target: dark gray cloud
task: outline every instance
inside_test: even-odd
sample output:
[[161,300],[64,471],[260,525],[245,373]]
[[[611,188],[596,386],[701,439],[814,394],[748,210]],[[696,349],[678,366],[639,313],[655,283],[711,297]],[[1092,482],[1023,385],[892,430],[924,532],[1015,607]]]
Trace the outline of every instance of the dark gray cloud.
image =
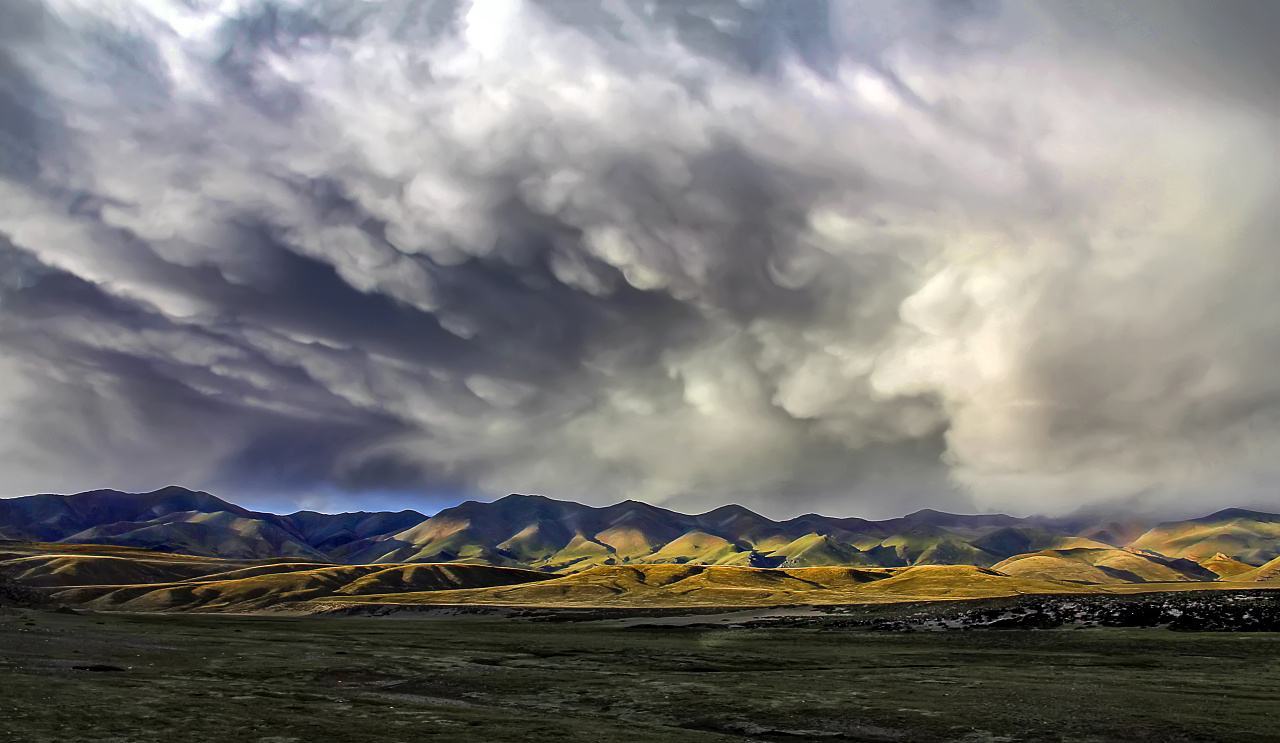
[[633,496],[692,510],[734,499],[777,516],[807,510],[887,516],[923,506],[1053,512],[1116,498],[1165,504],[1266,502],[1280,438],[1280,305],[1275,299],[1278,164],[1273,13],[1267,4],[754,2],[144,2],[125,5],[22,0],[0,41],[0,443],[6,494],[94,487],[150,488],[171,481],[282,503],[333,503],[400,492],[446,498],[533,491],[599,503]]

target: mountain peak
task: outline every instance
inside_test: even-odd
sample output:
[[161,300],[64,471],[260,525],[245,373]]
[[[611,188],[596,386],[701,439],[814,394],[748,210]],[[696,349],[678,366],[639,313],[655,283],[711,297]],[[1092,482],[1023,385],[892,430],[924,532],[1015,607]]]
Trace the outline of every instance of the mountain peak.
[[208,492],[194,490],[174,484],[171,484],[143,494],[148,495],[176,495],[183,494],[206,495],[210,495]]
[[546,496],[537,494],[531,494],[511,493],[494,501],[494,503],[530,501],[551,501],[552,499]]
[[739,515],[759,515],[747,508],[738,504],[731,503],[720,506],[699,515],[702,516],[711,516],[716,515],[720,516]]
[[1220,510],[1192,521],[1203,523],[1240,519],[1245,519],[1257,521],[1280,521],[1280,514],[1270,513],[1241,508],[1232,507]]
[[[1094,538],[1098,524],[992,514],[962,515],[926,508],[900,518],[878,521],[807,514],[783,521],[775,521],[733,502],[693,516],[631,498],[602,508],[535,494],[512,493],[493,501],[473,500],[444,509],[430,519],[414,511],[326,514],[309,511],[280,515],[251,511],[204,492],[172,485],[139,495],[105,489],[67,496],[42,495],[0,500],[0,535],[32,541],[94,542],[243,557],[301,557],[351,563],[470,560],[543,569],[578,569],[607,560],[631,561],[712,560],[722,563],[758,564],[761,557],[787,565],[841,563],[898,566],[925,561],[982,564],[1047,545],[1073,542],[1076,537]],[[1273,533],[1280,516],[1232,507],[1200,519],[1143,527],[1138,536],[1106,540],[1137,552],[1198,559],[1217,553],[1258,566],[1280,552]],[[1191,531],[1197,536],[1194,544],[1184,544]],[[714,542],[714,557],[704,548]]]
[[923,508],[898,519],[890,519],[889,522],[924,524],[940,526],[946,525],[987,526],[1008,525],[1021,522],[1022,520],[1003,514],[958,514],[927,508]]
[[958,518],[964,518],[963,516],[929,508],[923,508],[901,517],[901,521],[906,522],[923,523],[930,524],[942,521],[952,521]]
[[775,524],[776,522],[750,509],[738,504],[727,504],[695,516],[697,520],[709,523],[717,523],[726,525],[735,524]]

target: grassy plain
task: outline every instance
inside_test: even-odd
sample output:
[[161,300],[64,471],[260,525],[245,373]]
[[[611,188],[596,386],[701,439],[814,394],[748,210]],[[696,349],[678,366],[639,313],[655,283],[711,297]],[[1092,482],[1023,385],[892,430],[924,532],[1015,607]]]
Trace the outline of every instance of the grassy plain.
[[1156,629],[1025,630],[906,633],[794,628],[744,629],[626,627],[610,622],[547,622],[477,617],[394,619],[184,615],[78,614],[7,610],[0,617],[0,741],[226,742],[413,741],[485,742],[812,740],[1274,741],[1274,700],[1280,697],[1280,634],[1182,633]]

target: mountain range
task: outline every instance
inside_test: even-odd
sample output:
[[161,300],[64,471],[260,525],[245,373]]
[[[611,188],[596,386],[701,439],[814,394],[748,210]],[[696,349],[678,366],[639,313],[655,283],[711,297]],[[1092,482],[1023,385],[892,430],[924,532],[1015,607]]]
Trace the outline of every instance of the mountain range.
[[602,565],[676,564],[766,567],[970,565],[1027,577],[1072,575],[1090,583],[1138,580],[1212,580],[1280,566],[1280,515],[1232,508],[1196,519],[1155,523],[1134,519],[1015,517],[999,514],[965,516],[924,509],[903,517],[879,521],[808,514],[783,521],[772,520],[736,504],[692,516],[632,500],[600,508],[533,495],[511,495],[492,502],[469,501],[429,516],[413,511],[324,514],[305,510],[285,515],[248,510],[210,494],[173,486],[145,493],[98,490],[71,495],[43,494],[0,500],[0,540],[111,545],[190,555],[238,559],[285,559],[344,564],[468,563],[568,573]]

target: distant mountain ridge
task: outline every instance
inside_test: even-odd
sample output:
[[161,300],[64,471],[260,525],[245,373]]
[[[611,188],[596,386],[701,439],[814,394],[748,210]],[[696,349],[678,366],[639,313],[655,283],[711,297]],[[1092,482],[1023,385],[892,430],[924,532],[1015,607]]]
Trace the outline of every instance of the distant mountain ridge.
[[283,515],[248,510],[205,492],[173,486],[138,494],[109,490],[97,490],[71,495],[43,494],[0,500],[0,539],[117,545],[198,555],[237,558],[301,557],[325,560],[329,550],[371,535],[400,530],[428,518],[417,511],[329,514],[304,511]]
[[631,500],[600,508],[533,495],[511,495],[492,502],[469,501],[429,516],[413,511],[327,514],[305,511],[284,515],[252,511],[204,492],[173,486],[146,493],[99,490],[71,495],[43,494],[0,500],[0,539],[113,545],[204,556],[249,559],[286,558],[353,564],[459,562],[552,571],[575,571],[595,566],[662,563],[770,567],[856,566],[891,567],[933,564],[1012,568],[1030,575],[1070,562],[1077,573],[1097,578],[1146,575],[1201,580],[1219,570],[1236,572],[1262,567],[1280,556],[1280,515],[1231,508],[1196,519],[1159,523],[1083,518],[1014,517],[1001,514],[961,515],[928,510],[881,521],[808,514],[777,522],[738,505],[727,505],[694,516]]

